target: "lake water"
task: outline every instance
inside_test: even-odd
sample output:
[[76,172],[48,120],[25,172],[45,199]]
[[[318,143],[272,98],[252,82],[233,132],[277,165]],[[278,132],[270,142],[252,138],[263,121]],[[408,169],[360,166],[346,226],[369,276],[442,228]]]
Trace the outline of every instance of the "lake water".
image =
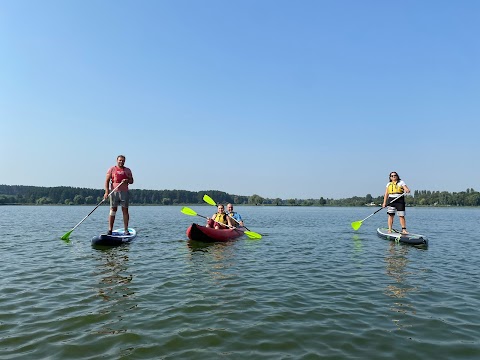
[[[407,208],[407,224],[410,231],[427,235],[430,241],[428,249],[419,249],[377,238],[375,229],[387,225],[385,209],[371,217],[355,233],[350,226],[351,222],[364,219],[378,208],[237,207],[250,230],[264,234],[261,240],[240,239],[226,244],[200,244],[187,241],[185,230],[191,222],[205,223],[203,219],[182,214],[179,207],[131,207],[131,226],[140,232],[135,242],[122,247],[105,250],[92,249],[89,239],[107,229],[108,206],[101,206],[74,231],[68,244],[59,239],[93,209],[85,206],[0,206],[0,252],[2,256],[0,286],[0,359],[394,359],[478,359],[480,355],[480,299],[479,240],[480,208]],[[200,215],[211,216],[215,207],[191,205]],[[121,214],[115,223],[121,228]]]

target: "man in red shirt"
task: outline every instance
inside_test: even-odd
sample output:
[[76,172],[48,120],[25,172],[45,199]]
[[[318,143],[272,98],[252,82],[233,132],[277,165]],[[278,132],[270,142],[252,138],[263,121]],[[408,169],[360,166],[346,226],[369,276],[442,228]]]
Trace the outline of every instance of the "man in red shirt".
[[128,209],[129,203],[129,198],[128,185],[133,183],[134,181],[132,173],[130,169],[124,166],[126,157],[120,154],[117,158],[117,165],[113,166],[108,169],[104,186],[105,190],[104,198],[106,199],[111,190],[120,185],[110,196],[109,230],[107,234],[112,234],[118,204],[122,206],[123,219],[124,223],[125,235],[129,235],[128,227],[129,221],[129,213]]

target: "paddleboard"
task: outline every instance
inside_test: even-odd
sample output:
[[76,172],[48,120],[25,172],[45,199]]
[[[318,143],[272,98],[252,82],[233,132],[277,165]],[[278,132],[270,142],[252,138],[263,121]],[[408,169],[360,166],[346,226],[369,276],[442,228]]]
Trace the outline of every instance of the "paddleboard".
[[132,228],[128,228],[130,235],[125,235],[124,229],[119,229],[112,231],[112,235],[102,234],[98,235],[92,238],[91,243],[96,246],[117,246],[125,244],[130,242],[134,240],[137,235],[136,230]]
[[400,231],[393,229],[391,233],[389,233],[387,228],[377,228],[377,235],[382,238],[393,241],[413,245],[419,247],[419,246],[424,247],[428,247],[428,239],[424,235],[416,234],[402,234]]

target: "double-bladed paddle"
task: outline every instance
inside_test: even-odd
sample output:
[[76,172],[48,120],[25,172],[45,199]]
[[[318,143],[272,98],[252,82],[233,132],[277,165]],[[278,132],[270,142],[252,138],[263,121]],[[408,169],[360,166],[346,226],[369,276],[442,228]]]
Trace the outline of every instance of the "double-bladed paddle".
[[[216,202],[209,196],[206,193],[203,197],[203,200],[210,205],[215,206],[217,206]],[[263,237],[260,234],[250,231],[247,227],[243,226],[247,231],[245,231],[245,234],[249,235],[246,233],[256,234],[257,237],[255,238],[260,239]],[[231,217],[236,223],[240,225],[238,221],[235,218]]]
[[[193,210],[192,209],[187,207],[183,207],[181,210],[182,213],[191,216],[198,216],[206,219],[210,219],[208,217],[201,215],[197,213]],[[244,231],[245,235],[246,235],[251,239],[261,239],[262,236],[260,234],[250,231]],[[227,224],[222,224],[230,228],[236,228]]]
[[122,183],[121,183],[115,187],[107,196],[105,199],[105,196],[87,216],[86,216],[76,225],[69,231],[62,236],[61,239],[67,241],[69,240],[69,237],[72,232],[89,216],[109,197],[115,190],[119,188]]
[[[368,218],[372,216],[384,208],[382,207],[364,219],[359,221],[352,222],[351,225],[354,230],[358,230],[361,226],[363,221],[367,220]],[[391,201],[384,207],[386,207],[391,204],[398,199],[405,195],[405,193],[402,194]]]

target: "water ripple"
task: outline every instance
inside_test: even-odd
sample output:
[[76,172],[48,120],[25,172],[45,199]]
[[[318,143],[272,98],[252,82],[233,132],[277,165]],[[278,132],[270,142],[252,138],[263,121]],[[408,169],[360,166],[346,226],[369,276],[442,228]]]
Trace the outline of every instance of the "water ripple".
[[[214,358],[305,359],[378,358],[413,359],[437,358],[476,359],[479,353],[480,297],[477,290],[480,274],[476,261],[480,254],[473,235],[477,231],[471,219],[479,219],[480,209],[409,209],[409,228],[430,235],[430,247],[423,250],[382,240],[375,235],[375,228],[386,220],[383,216],[365,223],[357,233],[348,228],[351,221],[365,217],[366,208],[329,208],[239,207],[250,228],[265,235],[261,241],[243,239],[223,244],[204,244],[186,241],[185,230],[193,218],[182,217],[178,207],[144,207],[132,209],[132,221],[140,231],[135,243],[118,248],[102,250],[92,249],[89,242],[93,234],[104,229],[108,207],[100,209],[72,233],[70,244],[63,242],[58,238],[86,214],[86,207],[0,207],[0,216],[11,219],[10,226],[0,225],[4,235],[0,241],[3,276],[0,280],[0,359],[89,359],[108,358],[131,359],[210,359]],[[25,223],[37,230],[25,235]],[[198,213],[209,213],[206,207]]]

